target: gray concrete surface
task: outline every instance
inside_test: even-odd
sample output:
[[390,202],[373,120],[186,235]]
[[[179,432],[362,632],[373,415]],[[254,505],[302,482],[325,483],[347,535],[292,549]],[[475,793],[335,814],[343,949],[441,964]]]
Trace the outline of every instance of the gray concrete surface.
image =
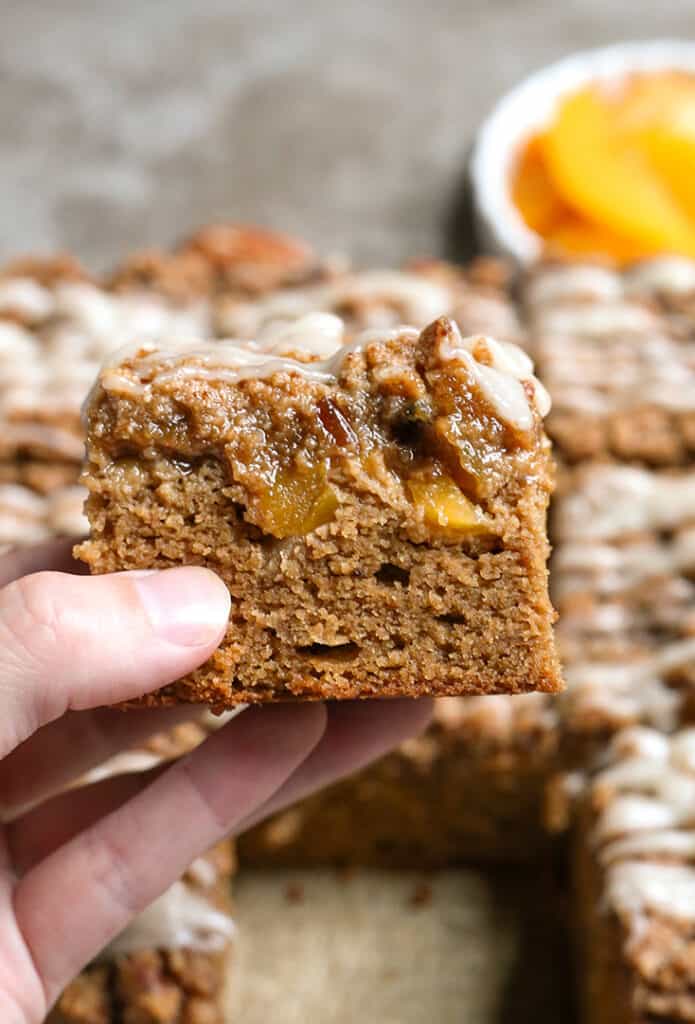
[[75,250],[95,268],[107,265],[135,246],[168,242],[198,223],[215,218],[242,218],[305,233],[324,249],[349,249],[360,260],[384,263],[415,253],[441,252],[466,150],[479,120],[498,95],[528,71],[575,48],[619,39],[695,33],[695,12],[689,0],[419,0],[237,0],[0,0],[0,257],[61,246]]

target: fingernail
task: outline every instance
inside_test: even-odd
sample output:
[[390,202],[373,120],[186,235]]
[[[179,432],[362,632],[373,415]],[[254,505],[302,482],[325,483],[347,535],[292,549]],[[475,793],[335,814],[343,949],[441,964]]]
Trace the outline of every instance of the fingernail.
[[163,639],[180,646],[188,647],[205,646],[217,639],[229,618],[230,596],[226,586],[212,571],[199,567],[180,567],[133,578],[133,582],[154,631]]

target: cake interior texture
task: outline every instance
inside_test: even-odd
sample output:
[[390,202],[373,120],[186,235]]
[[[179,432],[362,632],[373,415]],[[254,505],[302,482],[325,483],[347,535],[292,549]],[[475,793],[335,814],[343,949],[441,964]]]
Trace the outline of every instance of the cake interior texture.
[[[401,329],[358,336],[326,360],[303,362],[222,342],[210,347],[135,348],[103,371],[88,404],[88,459],[83,477],[90,493],[86,508],[92,535],[77,551],[94,572],[200,563],[216,571],[229,587],[233,605],[227,637],[211,660],[195,673],[150,698],[155,701],[196,700],[219,708],[243,701],[466,694],[559,689],[560,683],[552,636],[553,611],[548,597],[545,519],[552,484],[550,456],[538,408],[545,398],[522,351],[484,338],[463,339],[455,323],[442,317],[424,330]],[[296,323],[284,346],[316,347],[316,321],[310,317]]]

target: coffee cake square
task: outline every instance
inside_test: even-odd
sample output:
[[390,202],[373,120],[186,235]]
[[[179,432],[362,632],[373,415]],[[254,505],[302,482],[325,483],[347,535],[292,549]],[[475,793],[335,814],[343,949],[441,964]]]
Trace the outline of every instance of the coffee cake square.
[[229,629],[217,653],[196,672],[148,698],[151,702],[197,701],[221,708],[248,701],[557,691],[561,686],[552,633],[554,614],[547,591],[546,510],[552,484],[550,450],[541,422],[549,403],[527,356],[515,346],[483,337],[463,338],[455,322],[442,317],[423,329],[372,330],[345,341],[336,316],[314,313],[272,334],[266,343],[135,343],[104,367],[87,403],[88,455],[84,473],[91,538],[76,550],[94,572],[198,564],[217,571],[233,595]]

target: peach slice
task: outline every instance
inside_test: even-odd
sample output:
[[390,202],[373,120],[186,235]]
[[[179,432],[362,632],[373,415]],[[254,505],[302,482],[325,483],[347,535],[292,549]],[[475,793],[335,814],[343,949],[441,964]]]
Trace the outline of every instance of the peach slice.
[[653,170],[646,155],[617,130],[606,100],[596,89],[585,89],[567,98],[560,107],[556,118],[546,135],[545,151],[551,176],[561,196],[590,220],[603,225],[611,231],[649,249],[665,250],[695,256],[695,227]]
[[639,140],[656,172],[695,224],[695,137],[675,134],[668,130],[657,127],[640,133]]
[[541,136],[535,136],[525,145],[518,158],[514,168],[512,184],[512,199],[527,225],[533,230],[544,235],[560,220],[568,213],[568,208],[558,195],[547,168],[544,150],[545,141]]
[[549,254],[554,257],[568,259],[583,257],[622,266],[634,261],[654,255],[658,250],[653,247],[642,246],[611,231],[603,226],[588,221],[577,215],[571,214],[554,225],[545,235],[546,246]]
[[644,74],[631,76],[626,82],[615,107],[621,131],[635,132],[648,127],[659,127],[675,134],[692,136],[695,132],[695,75],[682,72],[668,72],[652,75]]

